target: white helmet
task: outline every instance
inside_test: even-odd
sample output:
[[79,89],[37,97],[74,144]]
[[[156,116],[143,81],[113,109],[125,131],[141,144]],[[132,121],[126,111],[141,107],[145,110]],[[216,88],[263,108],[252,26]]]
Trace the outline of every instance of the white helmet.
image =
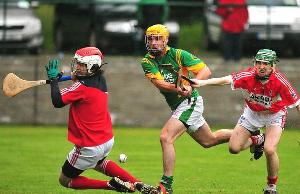
[[[76,51],[74,57],[74,63],[78,63],[85,64],[87,68],[88,77],[89,76],[93,75],[98,71],[99,71],[102,65],[102,62],[103,56],[101,52],[98,48],[94,47],[85,47]],[[74,66],[71,67],[74,69]]]

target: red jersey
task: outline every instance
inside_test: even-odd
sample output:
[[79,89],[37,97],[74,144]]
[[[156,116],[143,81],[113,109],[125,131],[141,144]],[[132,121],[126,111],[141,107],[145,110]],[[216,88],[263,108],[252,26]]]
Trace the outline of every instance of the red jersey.
[[112,124],[109,111],[108,110],[108,94],[96,88],[88,87],[84,85],[79,82],[75,82],[72,86],[61,90],[62,100],[64,104],[70,104],[69,116],[68,127],[68,140],[76,145],[84,147],[88,147],[95,146],[105,143],[113,137],[112,128]]
[[232,76],[233,81],[232,86],[234,90],[238,88],[242,89],[245,95],[245,101],[249,108],[254,111],[269,111],[275,113],[281,110],[286,110],[286,107],[292,108],[300,104],[299,96],[296,90],[292,86],[287,79],[281,72],[277,71],[273,72],[269,77],[269,81],[264,84],[260,81],[255,79],[255,72],[254,68],[250,68],[246,70],[238,73],[233,73]]
[[246,23],[248,22],[248,19],[249,15],[246,3],[246,0],[220,0],[219,3],[216,13],[222,17],[222,22],[221,24],[222,28],[225,32],[234,33],[239,33],[244,31]]

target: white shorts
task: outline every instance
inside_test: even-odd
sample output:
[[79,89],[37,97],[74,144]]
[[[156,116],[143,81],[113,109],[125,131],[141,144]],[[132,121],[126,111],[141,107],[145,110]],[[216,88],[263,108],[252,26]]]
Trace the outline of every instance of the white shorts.
[[248,131],[253,132],[257,131],[258,130],[263,127],[267,127],[273,125],[277,125],[281,127],[283,130],[286,119],[286,111],[280,111],[276,113],[272,114],[260,113],[261,112],[252,111],[249,107],[245,107],[244,111],[239,120],[238,123],[240,125],[247,129]]
[[188,103],[188,99],[184,100],[172,113],[172,117],[177,119],[189,126],[187,132],[190,133],[194,132],[200,128],[205,122],[205,120],[202,114],[203,114],[204,109],[203,100],[201,96],[200,96],[196,98],[192,98],[190,103]]
[[67,159],[70,164],[74,167],[81,170],[85,170],[90,168],[94,168],[96,166],[98,161],[101,160],[107,156],[110,152],[113,146],[114,142],[114,138],[112,138],[112,139],[103,144],[97,146],[91,147],[80,147],[75,145],[72,151],[68,154]]

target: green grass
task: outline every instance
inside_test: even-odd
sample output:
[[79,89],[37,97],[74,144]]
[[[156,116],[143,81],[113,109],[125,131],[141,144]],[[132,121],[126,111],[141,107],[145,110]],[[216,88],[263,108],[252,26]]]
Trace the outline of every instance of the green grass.
[[[76,191],[61,187],[58,182],[61,167],[66,158],[67,153],[72,149],[72,144],[67,141],[66,136],[66,127],[32,126],[18,126],[2,125],[0,128],[0,145],[1,149],[0,168],[0,194],[47,193],[114,193],[110,191],[88,190],[90,191]],[[176,194],[213,194],[217,193],[228,194],[250,194],[261,193],[266,181],[265,159],[263,158],[257,161],[250,161],[250,155],[247,150],[237,155],[230,155],[228,152],[227,144],[208,149],[204,149],[194,142],[189,136],[185,134],[176,143],[176,150],[177,158],[176,163],[174,189]],[[122,128],[115,128],[115,144],[113,150],[108,158],[117,161],[119,154],[123,152],[127,154],[128,158],[127,162],[120,165],[139,178],[150,184],[157,184],[162,173],[161,150],[159,140],[160,129]],[[299,193],[299,182],[300,172],[298,168],[300,161],[300,147],[299,143],[300,137],[300,130],[285,130],[279,146],[279,151],[281,162],[278,188],[280,193],[292,194]],[[92,170],[84,172],[84,175],[101,179],[108,179],[108,178]]]

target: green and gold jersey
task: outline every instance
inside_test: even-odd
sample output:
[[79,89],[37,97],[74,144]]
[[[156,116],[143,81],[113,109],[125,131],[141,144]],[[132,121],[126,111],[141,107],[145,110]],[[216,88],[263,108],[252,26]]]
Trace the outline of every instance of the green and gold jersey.
[[[184,50],[167,47],[167,51],[165,55],[160,58],[156,58],[149,54],[150,53],[146,54],[141,63],[143,69],[146,77],[151,80],[152,79],[163,80],[167,82],[176,84],[178,80],[178,74],[185,75],[185,76],[191,78],[191,73],[196,74],[204,68],[206,67],[206,64],[201,60],[195,56],[188,52]],[[174,111],[178,105],[188,97],[179,96],[176,92],[171,91],[159,90],[164,96],[169,106]],[[199,95],[197,90],[193,89],[192,97],[198,97]],[[186,81],[182,80],[182,84],[188,84]]]

